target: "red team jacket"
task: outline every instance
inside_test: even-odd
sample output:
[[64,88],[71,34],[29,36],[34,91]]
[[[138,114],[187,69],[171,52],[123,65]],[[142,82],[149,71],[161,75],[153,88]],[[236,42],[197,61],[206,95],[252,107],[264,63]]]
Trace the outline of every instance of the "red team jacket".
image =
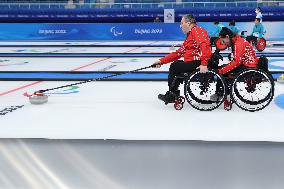
[[191,30],[187,35],[186,39],[178,50],[175,51],[160,59],[161,63],[164,64],[177,60],[182,57],[184,57],[184,62],[187,62],[196,60],[200,60],[202,65],[206,65],[208,64],[208,60],[210,59],[212,55],[210,41],[207,31],[203,28],[196,25]]
[[241,65],[243,65],[250,68],[254,68],[257,67],[258,63],[258,59],[256,56],[255,50],[254,49],[252,45],[243,38],[241,36],[237,35],[232,39],[234,44],[234,60],[225,66],[219,69],[218,70],[219,73],[222,74],[229,72],[235,68]]

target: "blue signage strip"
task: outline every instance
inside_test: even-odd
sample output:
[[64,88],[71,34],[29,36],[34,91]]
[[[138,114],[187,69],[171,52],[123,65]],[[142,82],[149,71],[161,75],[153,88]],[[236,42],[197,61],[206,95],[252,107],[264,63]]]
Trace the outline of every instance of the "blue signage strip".
[[178,24],[156,24],[152,23],[146,24],[140,23],[142,24],[137,23],[135,24],[0,24],[1,28],[0,35],[0,40],[25,40],[29,41],[40,40],[183,40],[184,36],[180,29]]
[[[81,40],[108,40],[112,41],[117,40],[153,40],[157,41],[164,40],[168,41],[175,40],[184,40],[185,36],[181,31],[179,23],[165,24],[167,23],[111,23],[97,24],[99,23],[79,24],[56,23],[50,24],[38,23],[34,24],[22,23],[9,24],[1,23],[0,40],[5,41],[47,41],[54,40],[60,41]],[[263,22],[266,32],[264,36],[267,40],[284,40],[284,35],[283,30],[284,26],[283,22]],[[246,30],[248,35],[250,35],[254,25],[254,22],[241,22],[236,24],[240,31]],[[205,22],[197,23],[205,28],[208,32],[210,36],[215,29],[213,23]],[[229,24],[225,22],[222,25],[226,26]]]

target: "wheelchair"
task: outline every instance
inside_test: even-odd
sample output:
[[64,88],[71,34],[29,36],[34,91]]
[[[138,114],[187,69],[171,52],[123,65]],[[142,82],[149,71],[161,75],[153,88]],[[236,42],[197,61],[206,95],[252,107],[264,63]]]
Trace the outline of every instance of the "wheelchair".
[[[266,42],[265,38],[262,37],[258,39],[257,40],[256,42],[252,40],[253,41],[249,40],[247,41],[251,41],[253,45],[254,45],[257,50],[257,51],[262,52],[264,49],[265,51],[266,46]],[[241,36],[247,40],[249,36],[247,36],[244,34],[248,31],[242,31],[241,34]]]
[[[222,104],[224,103],[224,109],[229,111],[232,107],[231,104],[236,104],[241,109],[246,111],[253,112],[261,110],[268,106],[272,100],[274,95],[274,82],[272,77],[269,72],[260,68],[247,68],[237,73],[232,73],[225,77],[222,76],[213,70],[210,70],[206,73],[201,73],[198,70],[190,74],[188,73],[175,77],[184,80],[184,97],[182,96],[177,97],[174,106],[176,110],[181,110],[186,100],[193,108],[202,111],[211,111],[218,108]],[[213,94],[218,94],[218,99],[214,100],[210,100]],[[230,102],[230,106],[226,106],[225,103],[228,99],[226,98],[229,97]]]

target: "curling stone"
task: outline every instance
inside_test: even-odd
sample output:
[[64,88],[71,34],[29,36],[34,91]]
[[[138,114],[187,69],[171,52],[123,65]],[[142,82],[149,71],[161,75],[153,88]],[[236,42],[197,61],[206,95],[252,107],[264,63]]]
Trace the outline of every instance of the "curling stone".
[[38,105],[43,104],[48,102],[48,96],[44,94],[39,92],[35,92],[35,93],[29,96],[29,100],[31,104]]
[[277,82],[282,83],[284,84],[284,74],[280,75],[277,79]]

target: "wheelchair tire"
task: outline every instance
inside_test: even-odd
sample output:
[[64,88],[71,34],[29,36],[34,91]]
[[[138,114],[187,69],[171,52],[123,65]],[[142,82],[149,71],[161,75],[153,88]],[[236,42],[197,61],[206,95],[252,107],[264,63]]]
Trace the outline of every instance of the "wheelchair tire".
[[[219,107],[223,102],[227,93],[226,88],[225,82],[222,76],[220,75],[216,72],[212,70],[210,70],[206,73],[200,73],[200,71],[196,71],[194,72],[185,79],[184,88],[184,95],[188,103],[194,108],[201,111],[211,111]],[[217,91],[220,97],[217,101],[213,101],[210,99],[213,94],[217,93]],[[219,82],[220,86],[221,87],[217,89],[217,82]]]
[[274,94],[274,83],[273,79],[270,74],[266,73],[266,72],[259,69],[246,69],[238,74],[234,80],[232,86],[231,95],[235,104],[240,108],[246,111],[255,112],[263,109],[269,105],[273,98]]
[[263,52],[261,51],[265,50],[266,46],[266,40],[264,38],[260,38],[255,45],[256,49],[260,52]]

